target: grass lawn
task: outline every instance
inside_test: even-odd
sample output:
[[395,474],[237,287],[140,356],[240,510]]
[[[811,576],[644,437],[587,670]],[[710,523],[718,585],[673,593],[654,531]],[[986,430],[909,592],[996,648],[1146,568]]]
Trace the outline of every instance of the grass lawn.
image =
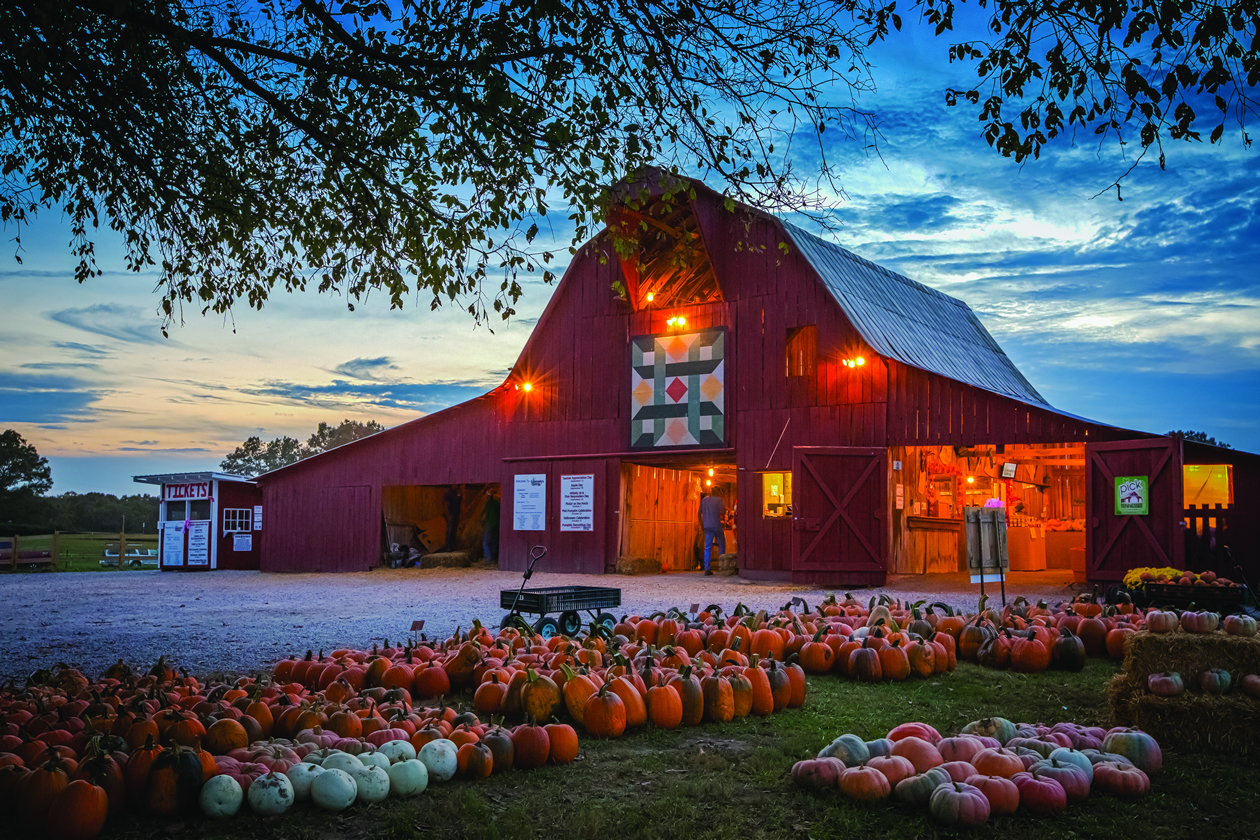
[[[1116,667],[1094,659],[1082,674],[1019,675],[962,664],[956,673],[936,680],[864,686],[830,677],[812,678],[805,708],[719,726],[707,725],[685,730],[640,732],[611,742],[583,738],[580,760],[568,766],[497,775],[483,782],[457,781],[432,787],[418,799],[327,815],[306,804],[266,822],[247,815],[219,824],[193,817],[174,833],[201,838],[253,837],[286,840],[344,837],[383,838],[545,838],[549,840],[630,840],[634,838],[898,838],[954,836],[920,811],[892,802],[862,807],[833,794],[809,794],[793,788],[787,773],[796,760],[811,756],[838,735],[850,731],[872,740],[903,721],[921,720],[950,735],[970,720],[995,714],[1030,723],[1067,721],[1106,725],[1105,685]],[[1135,804],[1098,795],[1053,820],[1020,816],[999,818],[966,836],[1038,838],[1257,838],[1254,763],[1238,759],[1165,753],[1164,769],[1153,778],[1151,794]],[[105,831],[107,837],[148,838],[172,828],[154,820],[129,819]]]

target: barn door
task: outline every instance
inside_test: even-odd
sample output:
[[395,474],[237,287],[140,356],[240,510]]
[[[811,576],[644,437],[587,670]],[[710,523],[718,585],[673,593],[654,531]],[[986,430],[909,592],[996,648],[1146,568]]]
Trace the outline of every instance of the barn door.
[[887,536],[885,522],[887,499],[887,450],[882,448],[842,447],[795,447],[793,451],[793,504],[792,563],[793,579],[818,583],[879,585],[885,583],[887,568]]
[[314,520],[316,526],[311,530],[307,561],[309,570],[329,572],[365,571],[380,562],[380,548],[379,521],[372,516],[372,486],[361,485],[322,488],[319,493],[319,514]]
[[[1162,437],[1153,439],[1086,444],[1086,569],[1089,580],[1120,581],[1128,569],[1143,566],[1184,568],[1182,460],[1179,440]],[[1116,514],[1116,478],[1144,477],[1149,481],[1148,514]]]

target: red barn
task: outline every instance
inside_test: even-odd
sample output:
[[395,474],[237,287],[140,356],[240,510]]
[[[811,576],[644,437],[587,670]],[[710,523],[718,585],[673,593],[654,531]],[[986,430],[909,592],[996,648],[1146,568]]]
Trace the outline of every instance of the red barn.
[[[652,557],[667,571],[695,569],[700,555],[697,510],[701,492],[716,489],[728,510],[728,547],[744,577],[840,585],[880,584],[888,574],[963,570],[962,508],[969,505],[1005,506],[1014,569],[1079,568],[1093,580],[1117,580],[1132,566],[1222,565],[1226,542],[1238,557],[1255,558],[1259,517],[1234,516],[1240,505],[1256,510],[1260,480],[1256,457],[1088,421],[1050,406],[1008,358],[967,305],[750,207],[725,208],[722,197],[700,184],[657,179],[621,189],[606,230],[578,250],[504,385],[480,397],[258,478],[271,521],[262,535],[264,571],[353,571],[379,565],[387,543],[417,540],[429,548],[448,543],[479,553],[487,491],[502,492],[501,568],[522,569],[530,545],[546,544],[548,570],[603,574],[621,557]],[[1116,476],[1148,476],[1151,508],[1145,516],[1119,515],[1113,508]],[[1192,496],[1184,472],[1197,464],[1212,476]]]

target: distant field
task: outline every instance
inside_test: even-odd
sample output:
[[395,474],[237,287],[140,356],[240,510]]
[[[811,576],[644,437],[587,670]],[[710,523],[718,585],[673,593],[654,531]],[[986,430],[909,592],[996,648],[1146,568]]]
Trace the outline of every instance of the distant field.
[[[118,548],[118,534],[89,533],[85,534],[61,534],[57,536],[57,555],[52,566],[31,567],[22,565],[20,560],[17,572],[64,571],[83,572],[89,571],[104,572],[119,572],[116,566],[103,567],[99,564],[105,557],[106,548],[115,553]],[[19,537],[19,549],[24,552],[28,550],[52,550],[54,539],[52,535]],[[159,537],[155,535],[126,535],[127,549],[157,549]],[[7,559],[0,559],[0,572],[8,572],[11,568]],[[133,570],[129,563],[133,558],[124,558],[123,571]],[[9,539],[0,533],[0,543],[7,545]],[[157,567],[150,564],[149,569]]]

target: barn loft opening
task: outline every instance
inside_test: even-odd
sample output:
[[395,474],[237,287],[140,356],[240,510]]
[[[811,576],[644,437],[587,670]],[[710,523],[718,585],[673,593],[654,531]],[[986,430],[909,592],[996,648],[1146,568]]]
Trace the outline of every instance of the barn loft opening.
[[635,309],[675,307],[722,301],[723,297],[700,233],[699,223],[686,196],[669,195],[630,200],[610,210],[608,226],[621,259],[626,281],[626,296]]

